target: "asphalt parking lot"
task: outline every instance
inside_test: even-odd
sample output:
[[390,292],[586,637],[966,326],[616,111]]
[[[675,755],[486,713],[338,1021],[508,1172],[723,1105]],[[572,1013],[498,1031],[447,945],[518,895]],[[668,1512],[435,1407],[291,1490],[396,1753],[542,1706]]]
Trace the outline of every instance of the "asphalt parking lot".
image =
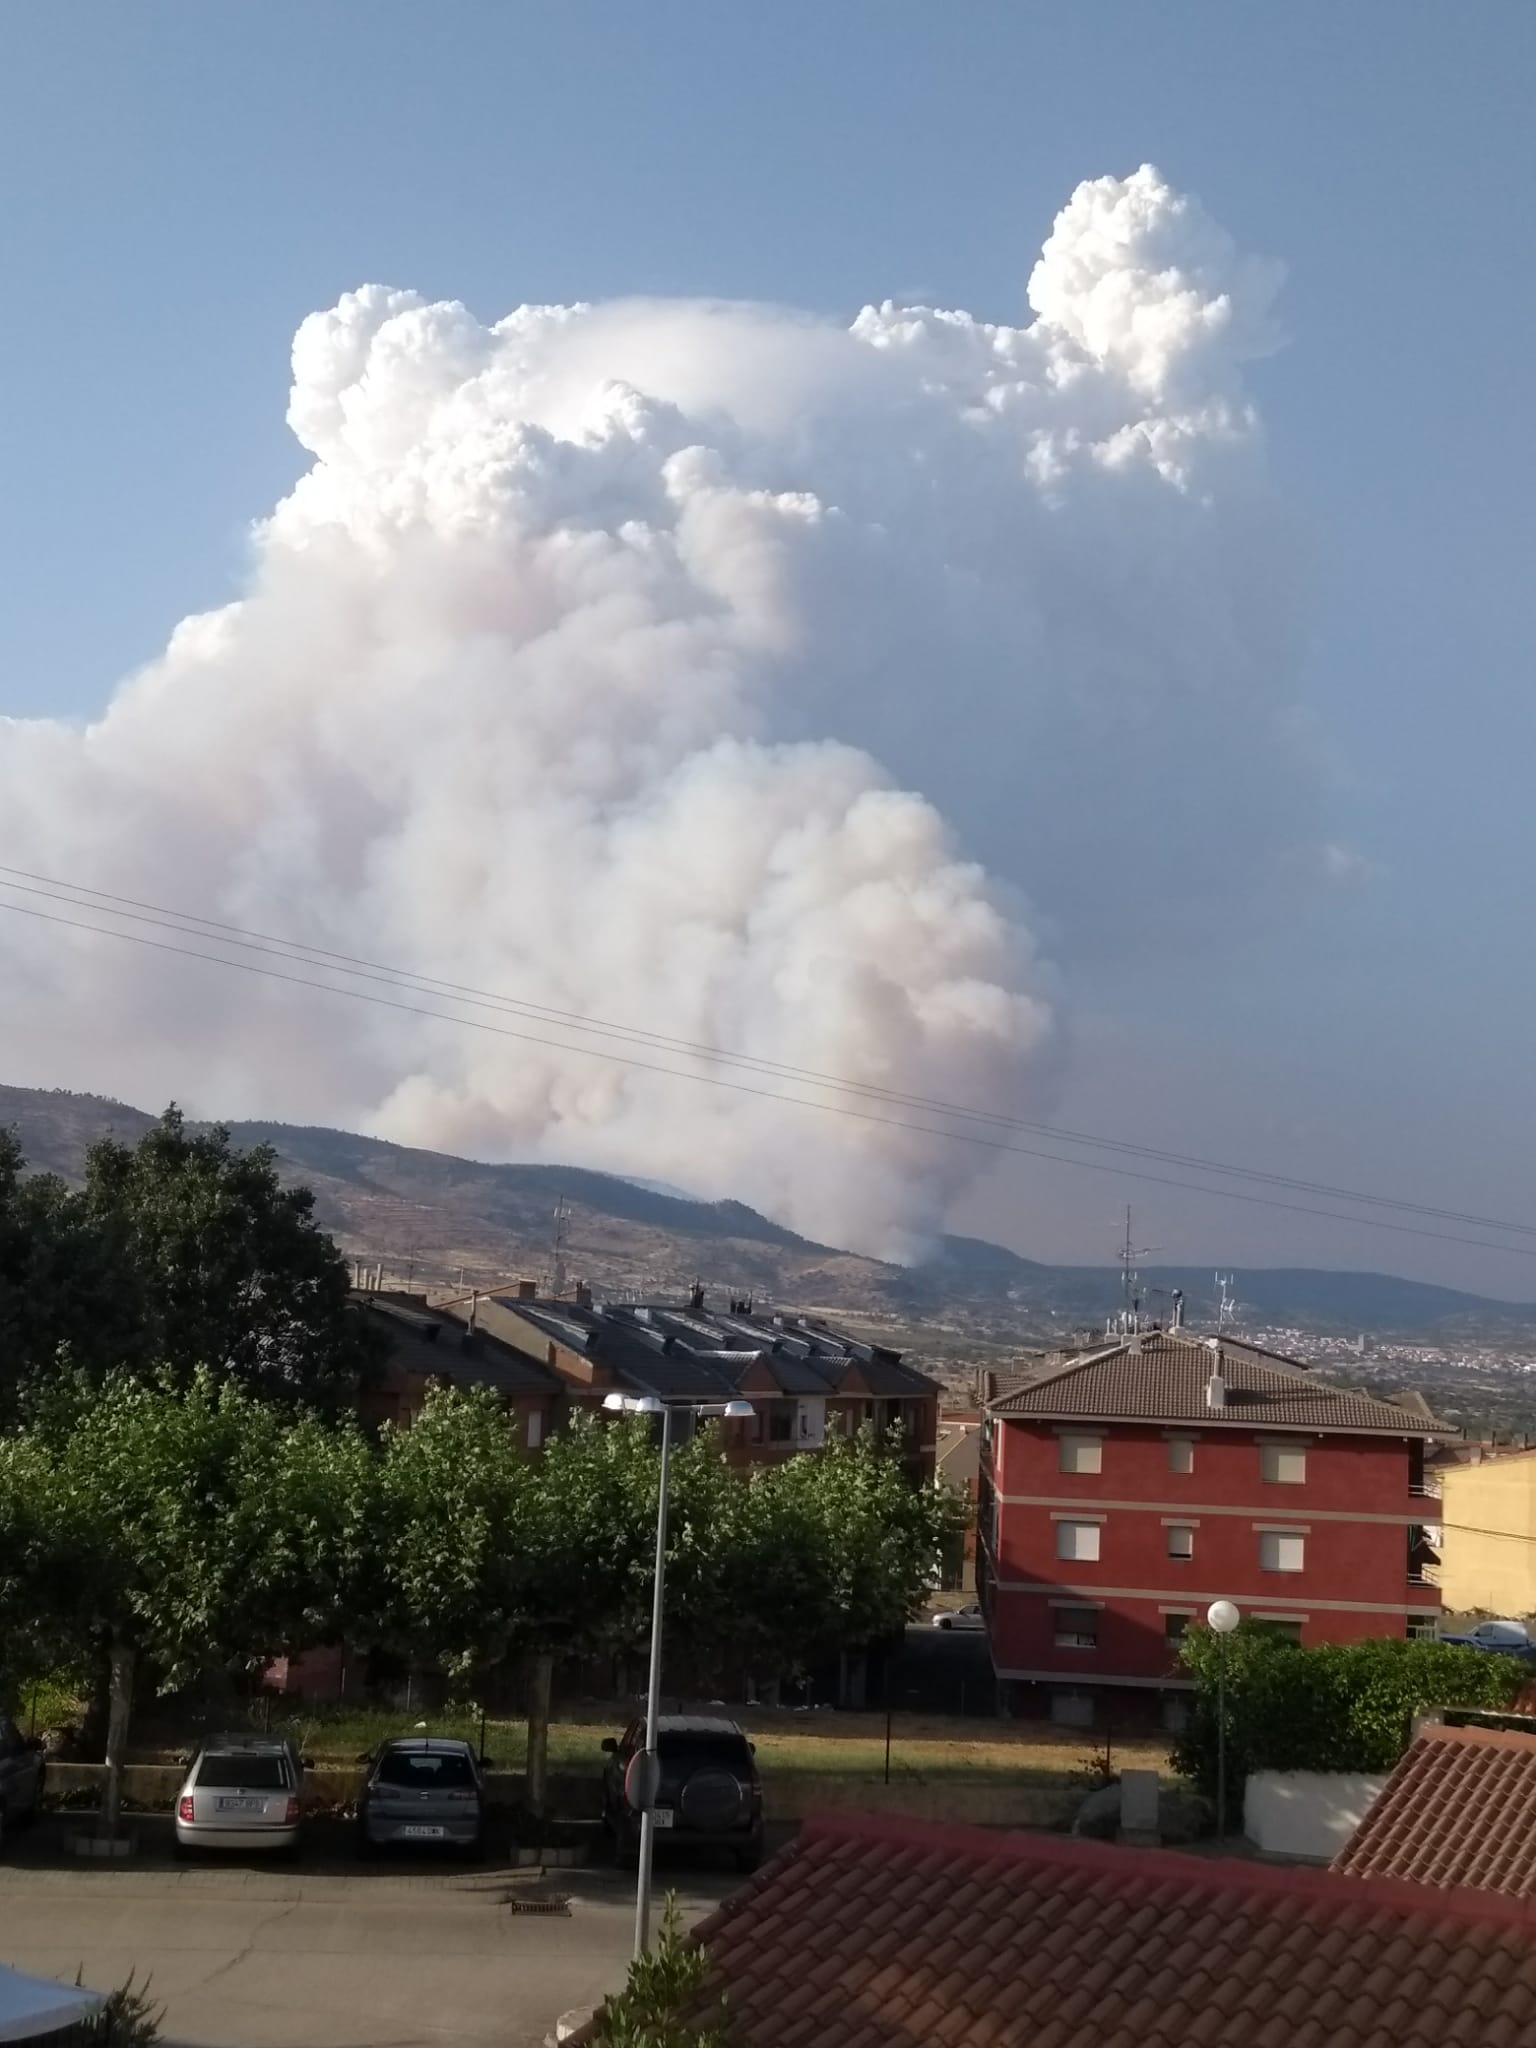
[[[30,1845],[26,1862],[0,1862],[0,1962],[109,1990],[134,1972],[166,2007],[165,2039],[182,2048],[539,2048],[562,2012],[596,2003],[625,1979],[633,1933],[633,1881],[608,1868],[537,1873],[415,1864],[351,1869],[218,1864],[183,1868],[150,1858],[114,1869],[79,1868]],[[658,1872],[661,1886],[675,1888],[687,1919],[697,1919],[741,1881],[730,1871],[681,1865]],[[511,1902],[544,1895],[568,1898],[569,1914],[520,1913]]]

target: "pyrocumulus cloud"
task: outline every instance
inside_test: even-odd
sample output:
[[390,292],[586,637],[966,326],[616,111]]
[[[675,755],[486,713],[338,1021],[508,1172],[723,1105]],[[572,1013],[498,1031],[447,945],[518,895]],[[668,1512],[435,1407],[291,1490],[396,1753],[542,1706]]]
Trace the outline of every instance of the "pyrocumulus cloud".
[[[886,302],[844,325],[772,307],[682,301],[523,307],[488,327],[459,305],[369,285],[305,320],[294,342],[290,424],[313,465],[257,532],[246,595],[184,624],[93,724],[0,724],[0,859],[560,1007],[916,1093],[1028,1111],[1049,1083],[1073,961],[1256,903],[1293,862],[1318,778],[1293,696],[1292,579],[1240,365],[1274,346],[1275,268],[1242,257],[1202,210],[1148,169],[1082,185],[1058,218],[1029,281],[1027,326]],[[902,1256],[934,1228],[978,1157],[966,1148],[651,1077],[5,918],[0,933],[13,1073],[216,1110],[326,1120],[480,1156],[574,1160],[744,1198],[820,1238]]]

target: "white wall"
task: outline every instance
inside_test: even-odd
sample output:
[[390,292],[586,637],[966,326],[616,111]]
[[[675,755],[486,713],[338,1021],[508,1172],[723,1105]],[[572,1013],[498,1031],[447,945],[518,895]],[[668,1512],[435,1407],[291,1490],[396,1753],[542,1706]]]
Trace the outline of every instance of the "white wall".
[[1243,1825],[1248,1838],[1264,1853],[1321,1862],[1330,1860],[1342,1847],[1387,1782],[1385,1774],[1258,1771],[1246,1781]]

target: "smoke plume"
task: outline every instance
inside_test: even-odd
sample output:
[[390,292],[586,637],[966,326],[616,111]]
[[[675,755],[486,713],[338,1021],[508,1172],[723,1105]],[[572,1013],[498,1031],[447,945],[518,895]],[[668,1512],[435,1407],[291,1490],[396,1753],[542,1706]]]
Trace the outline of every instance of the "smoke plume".
[[[369,285],[305,320],[295,339],[289,423],[313,464],[256,533],[246,595],[178,627],[162,657],[124,683],[95,722],[0,724],[0,860],[472,986],[912,1093],[1028,1113],[1049,1086],[1072,963],[1255,902],[1293,865],[1318,778],[1294,703],[1289,559],[1240,365],[1273,347],[1274,268],[1242,258],[1200,208],[1147,169],[1082,185],[1057,219],[1029,282],[1029,325],[886,302],[844,326],[774,307],[680,301],[523,307],[488,327],[459,305]],[[0,920],[12,1076],[336,1124],[475,1155],[576,1161],[745,1198],[813,1235],[894,1256],[913,1250],[984,1155],[922,1135],[807,1112],[7,917]]]

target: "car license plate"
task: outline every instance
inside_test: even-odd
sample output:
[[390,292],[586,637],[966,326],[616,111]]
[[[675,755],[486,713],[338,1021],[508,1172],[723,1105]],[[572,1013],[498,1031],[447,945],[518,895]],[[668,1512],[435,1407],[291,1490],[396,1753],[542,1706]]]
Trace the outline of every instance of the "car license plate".
[[659,1807],[654,1810],[653,1818],[657,1829],[672,1829],[674,1817],[672,1809]]
[[439,1825],[407,1824],[400,1829],[402,1837],[413,1839],[442,1839],[445,1829]]
[[216,1809],[221,1812],[260,1812],[264,1810],[265,1802],[257,1797],[221,1796],[216,1799]]

